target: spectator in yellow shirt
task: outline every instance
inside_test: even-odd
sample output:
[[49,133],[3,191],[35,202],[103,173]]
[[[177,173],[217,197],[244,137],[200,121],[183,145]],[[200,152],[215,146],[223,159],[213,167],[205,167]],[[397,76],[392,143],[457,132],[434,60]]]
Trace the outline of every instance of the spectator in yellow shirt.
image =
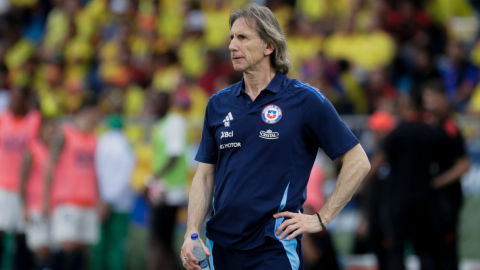
[[200,10],[193,7],[186,17],[186,23],[185,36],[179,48],[178,55],[184,71],[188,77],[198,77],[204,74],[205,68],[206,46],[204,40],[204,36],[205,14]]

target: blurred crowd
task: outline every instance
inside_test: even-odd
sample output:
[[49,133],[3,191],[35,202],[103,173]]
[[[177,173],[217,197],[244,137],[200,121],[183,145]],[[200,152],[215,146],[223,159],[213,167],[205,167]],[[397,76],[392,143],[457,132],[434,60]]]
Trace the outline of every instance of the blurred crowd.
[[[265,5],[273,11],[286,35],[293,67],[289,76],[306,82],[320,89],[329,99],[340,114],[364,115],[380,111],[393,115],[401,115],[405,108],[405,100],[417,86],[436,80],[442,82],[447,100],[446,106],[458,113],[480,116],[480,44],[477,40],[475,24],[470,21],[480,9],[476,1],[423,0],[188,0],[0,0],[0,110],[5,112],[28,97],[28,106],[40,112],[44,119],[59,119],[72,122],[77,129],[92,125],[100,114],[106,120],[95,128],[98,139],[95,162],[101,198],[106,204],[98,205],[103,219],[103,227],[97,236],[90,237],[86,243],[77,239],[76,246],[63,246],[65,258],[73,265],[82,265],[76,251],[82,244],[102,243],[94,249],[92,261],[97,269],[121,269],[123,264],[121,259],[129,221],[145,222],[143,208],[152,208],[152,253],[157,254],[148,265],[149,269],[174,269],[176,256],[172,247],[175,219],[182,216],[182,208],[186,201],[185,191],[195,166],[192,157],[200,140],[206,104],[212,94],[240,80],[242,75],[233,70],[228,49],[228,20],[231,9],[253,1]],[[58,133],[71,134],[59,127],[51,128],[51,133]],[[54,139],[48,133],[44,139],[46,145],[53,144]],[[49,258],[40,249],[39,258]],[[463,18],[460,28],[457,21]]]
[[[176,94],[176,105],[188,108],[194,122],[199,121],[206,102],[211,94],[237,81],[240,75],[235,73],[231,67],[228,49],[228,17],[231,9],[249,2],[248,0],[207,0],[203,1],[145,0],[1,0],[0,5],[0,57],[1,61],[0,86],[3,90],[13,86],[31,85],[37,94],[39,107],[43,114],[49,116],[69,115],[76,110],[88,91],[100,97],[99,106],[104,113],[119,113],[129,116],[141,116],[145,114],[144,105],[148,91],[164,91]],[[480,90],[477,91],[480,50],[474,43],[475,30],[468,31],[468,26],[459,27],[452,23],[453,18],[474,16],[475,9],[465,0],[456,1],[436,0],[415,1],[405,0],[261,0],[274,12],[286,34],[290,53],[294,66],[290,76],[306,82],[321,89],[341,114],[365,114],[380,109],[396,112],[399,98],[417,84],[433,78],[440,78],[445,83],[450,101],[457,112],[474,114],[480,111]]]

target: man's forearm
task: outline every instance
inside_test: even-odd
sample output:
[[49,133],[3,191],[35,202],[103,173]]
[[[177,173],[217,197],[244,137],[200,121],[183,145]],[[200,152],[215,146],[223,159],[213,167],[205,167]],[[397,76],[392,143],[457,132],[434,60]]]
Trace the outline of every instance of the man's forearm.
[[172,169],[178,160],[178,156],[172,156],[174,157],[170,157],[168,161],[159,171],[155,172],[155,177],[160,178],[162,178],[168,171]]
[[372,180],[377,174],[380,169],[380,168],[386,161],[386,155],[382,152],[379,152],[375,153],[371,160],[371,168],[364,178],[362,185],[359,189],[363,190],[371,184]]
[[333,191],[322,208],[319,213],[325,225],[329,224],[333,220],[349,201],[353,195],[363,179],[370,169],[370,164],[366,155],[362,147],[358,144],[344,155],[342,159],[343,163],[337,182]]
[[[214,186],[214,165],[209,165],[201,164],[198,169],[193,179],[192,184],[189,195],[188,215],[187,224],[187,229],[185,237],[187,237],[192,233],[199,232],[205,219],[207,212],[209,209],[212,202],[213,196]],[[200,170],[200,166],[205,166],[213,167],[206,170]]]
[[437,177],[434,184],[435,186],[440,188],[446,186],[447,186],[459,180],[462,176],[464,174],[469,170],[471,162],[469,157],[463,157],[459,159],[458,159],[453,166],[442,174]]

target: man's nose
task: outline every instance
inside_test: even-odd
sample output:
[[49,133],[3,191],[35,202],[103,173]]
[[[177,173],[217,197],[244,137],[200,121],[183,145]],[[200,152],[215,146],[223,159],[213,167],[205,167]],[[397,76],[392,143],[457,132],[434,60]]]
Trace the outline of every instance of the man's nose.
[[236,44],[235,38],[233,38],[230,42],[229,47],[228,47],[230,51],[237,51],[238,49],[237,45]]

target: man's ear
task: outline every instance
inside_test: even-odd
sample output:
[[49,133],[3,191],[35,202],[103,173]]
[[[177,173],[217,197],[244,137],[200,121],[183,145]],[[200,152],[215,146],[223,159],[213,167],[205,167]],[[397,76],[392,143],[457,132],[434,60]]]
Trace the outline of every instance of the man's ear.
[[274,49],[275,49],[273,45],[274,44],[268,43],[266,43],[266,46],[264,50],[264,55],[267,56],[268,56],[273,53]]

